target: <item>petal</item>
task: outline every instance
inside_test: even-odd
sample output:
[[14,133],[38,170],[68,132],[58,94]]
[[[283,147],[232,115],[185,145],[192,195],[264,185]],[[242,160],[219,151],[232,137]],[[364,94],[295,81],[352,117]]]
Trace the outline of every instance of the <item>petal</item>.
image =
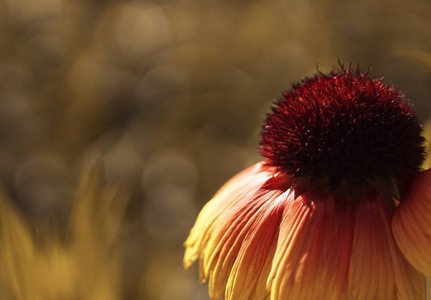
[[393,218],[392,227],[393,232],[399,247],[411,264],[417,269],[429,277],[431,277],[431,169],[420,173],[414,177],[406,192],[402,196],[402,200]]
[[[269,251],[272,241],[270,234],[274,235],[278,227],[278,223],[280,219],[277,215],[273,199],[287,190],[286,179],[280,180],[274,173],[274,168],[258,163],[236,176],[227,183],[202,210],[185,244],[186,248],[184,262],[186,269],[199,257],[201,283],[209,279],[210,298],[215,299],[225,296],[226,285],[230,282],[228,299],[232,299],[230,294],[236,294],[241,290],[240,286],[250,286],[257,282],[257,278],[242,277],[245,266],[243,262],[249,260],[249,256],[253,255],[245,245],[249,244],[254,248],[260,237],[267,233],[268,245],[258,249],[263,258]],[[259,275],[265,263],[265,258],[261,264],[253,265],[253,273]],[[277,184],[279,188],[272,188]]]
[[[251,293],[264,266],[273,240],[281,219],[281,213],[278,207],[283,204],[286,197],[287,192],[286,180],[272,176],[249,198],[245,198],[243,202],[238,203],[232,210],[229,219],[221,218],[224,226],[220,226],[221,230],[215,238],[216,242],[216,247],[207,247],[206,251],[212,253],[207,266],[210,271],[209,292],[212,299],[223,297],[227,299],[236,299],[237,295]],[[253,250],[257,250],[261,256],[261,260],[255,261],[250,265],[246,265]],[[253,278],[243,276],[242,270],[249,272],[253,272]],[[263,241],[259,241],[259,237],[261,237],[265,230],[268,234]],[[260,242],[262,247],[258,248],[255,244]],[[270,293],[266,288],[266,294]],[[265,245],[261,244],[265,241]],[[228,289],[226,292],[226,285]]]
[[184,265],[187,270],[193,262],[197,260],[200,254],[205,247],[209,240],[213,235],[213,229],[217,228],[214,223],[217,221],[219,216],[224,216],[224,212],[234,207],[236,203],[240,201],[249,194],[251,194],[258,189],[269,176],[266,172],[262,172],[266,169],[262,163],[258,163],[245,170],[234,177],[224,185],[208,203],[204,207],[201,211],[187,239],[184,244],[186,251],[184,258]]
[[[336,218],[332,199],[322,200],[315,203],[307,200],[307,193],[295,200],[291,198],[285,208],[285,213],[280,228],[278,245],[275,255],[270,280],[273,280],[271,299],[281,299],[289,295],[290,299],[342,299],[342,294],[348,284],[346,280],[348,278],[351,253],[351,231],[340,221],[336,222]],[[344,218],[348,219],[351,212],[347,212]]]
[[375,201],[366,203],[360,206],[356,214],[357,224],[354,231],[355,237],[353,245],[353,251],[350,274],[352,280],[350,281],[348,293],[356,299],[426,299],[426,288],[425,277],[410,265],[399,249],[391,232],[391,222],[394,212],[394,208],[391,200],[380,196]]
[[308,192],[295,200],[291,200],[286,206],[280,228],[278,243],[269,280],[272,280],[271,299],[333,299],[425,299],[425,278],[409,265],[397,247],[390,229],[390,222],[394,210],[389,199],[378,196],[378,199],[365,199],[356,205],[352,205],[342,212],[335,209],[333,198],[311,201],[321,196],[312,195]]
[[269,267],[262,273],[265,265],[269,266],[272,261],[274,250],[270,256],[270,251],[275,249],[275,242],[283,211],[283,204],[287,195],[284,193],[277,198],[268,197],[267,200],[259,209],[253,217],[248,220],[251,226],[242,242],[237,256],[231,270],[227,284],[226,291],[226,299],[244,300],[251,299],[254,294],[260,295],[254,298],[262,299],[265,296],[269,295],[269,290],[266,285],[256,286],[260,277],[265,283],[270,271]]

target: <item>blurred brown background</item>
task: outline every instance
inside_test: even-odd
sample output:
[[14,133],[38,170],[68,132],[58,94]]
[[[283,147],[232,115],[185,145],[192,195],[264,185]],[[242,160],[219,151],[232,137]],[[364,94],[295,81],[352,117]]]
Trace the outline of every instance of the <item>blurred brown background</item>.
[[[61,239],[67,239],[67,230],[80,169],[88,155],[102,155],[107,182],[123,182],[131,194],[122,228],[116,239],[121,254],[112,257],[120,266],[117,277],[118,299],[193,300],[208,299],[206,286],[199,285],[196,266],[187,272],[182,269],[183,243],[201,207],[224,182],[237,172],[260,159],[257,149],[261,124],[273,100],[293,83],[320,70],[326,72],[337,66],[337,57],[346,64],[359,62],[363,70],[372,65],[372,77],[384,77],[399,86],[415,104],[415,109],[424,121],[431,110],[431,74],[426,53],[431,53],[431,3],[427,0],[340,1],[332,0],[219,1],[185,1],[0,0],[0,181],[15,206],[29,224],[36,245],[51,237],[47,232],[58,231]],[[0,282],[0,291],[10,283]],[[84,294],[80,299],[92,299]]]

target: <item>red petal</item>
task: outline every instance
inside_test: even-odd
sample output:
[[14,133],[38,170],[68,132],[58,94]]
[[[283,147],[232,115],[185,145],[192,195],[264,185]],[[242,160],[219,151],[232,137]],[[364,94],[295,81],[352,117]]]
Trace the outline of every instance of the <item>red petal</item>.
[[425,299],[425,278],[410,266],[396,246],[390,227],[390,223],[393,211],[390,200],[382,197],[375,199],[365,199],[341,214],[336,212],[332,198],[312,202],[317,196],[307,193],[287,205],[280,230],[278,244],[274,259],[270,280],[273,280],[271,299],[285,299],[288,295],[291,299]]

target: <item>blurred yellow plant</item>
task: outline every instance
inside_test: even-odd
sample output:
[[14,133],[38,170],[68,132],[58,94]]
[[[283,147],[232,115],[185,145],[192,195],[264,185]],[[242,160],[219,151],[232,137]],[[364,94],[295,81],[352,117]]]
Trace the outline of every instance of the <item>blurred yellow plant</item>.
[[419,51],[417,50],[407,49],[399,52],[399,55],[401,55],[412,59],[428,68],[431,68],[431,54],[430,54],[426,52]]
[[102,180],[101,162],[94,162],[88,165],[81,176],[70,220],[70,241],[64,242],[56,235],[50,236],[42,247],[36,243],[29,226],[25,220],[11,204],[3,191],[0,196],[0,299],[34,300],[83,299],[96,299],[111,300],[119,298],[119,280],[118,273],[119,269],[118,250],[115,242],[118,236],[128,198],[117,186],[105,185]]
[[423,131],[422,135],[425,137],[426,157],[424,163],[423,161],[422,167],[423,169],[427,169],[431,168],[431,142],[430,144],[431,138],[431,119],[428,119],[423,125]]
[[[404,50],[400,52],[400,55],[410,58],[414,60],[428,68],[431,69],[431,55],[430,53],[414,50],[408,49],[410,50]],[[431,138],[431,119],[429,119],[425,122],[424,122],[422,135],[425,137],[426,141],[425,143],[426,147],[426,152],[427,156],[422,166],[423,169],[427,169],[431,167],[431,142],[430,144]]]
[[[399,52],[398,54],[408,58],[410,58],[423,65],[429,69],[431,69],[431,54],[426,52],[415,50],[410,49],[406,49]],[[431,119],[429,118],[423,125],[423,132],[422,134],[425,138],[426,153],[427,155],[425,160],[422,165],[422,169],[427,169],[431,168]]]

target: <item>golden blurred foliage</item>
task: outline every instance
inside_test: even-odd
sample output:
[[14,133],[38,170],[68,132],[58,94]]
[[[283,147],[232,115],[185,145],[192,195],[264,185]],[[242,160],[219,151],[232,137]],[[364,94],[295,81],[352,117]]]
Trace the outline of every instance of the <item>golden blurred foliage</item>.
[[6,195],[1,195],[0,212],[0,282],[2,299],[32,299],[36,300],[77,299],[83,298],[99,300],[119,299],[119,277],[118,269],[119,255],[116,243],[117,237],[122,220],[125,206],[128,200],[124,193],[114,186],[104,186],[101,181],[101,174],[100,163],[94,162],[86,168],[80,180],[69,224],[70,235],[68,241],[62,241],[56,231],[44,232],[50,237],[42,243],[38,243],[32,235],[32,230],[22,216],[13,206]]
[[[337,57],[345,64],[359,64],[364,69],[372,66],[371,76],[383,76],[400,87],[414,103],[420,118],[426,120],[430,111],[431,75],[427,53],[431,53],[431,44],[426,37],[431,36],[431,3],[426,0],[343,1],[327,0],[212,1],[76,0],[2,0],[0,5],[0,181],[3,191],[0,207],[0,299],[110,299],[193,300],[208,299],[206,287],[197,282],[196,268],[186,273],[182,268],[183,243],[200,208],[228,178],[260,158],[257,149],[261,125],[271,103],[293,83],[320,70],[326,72],[337,66]],[[99,153],[105,169],[84,159],[92,153]],[[131,199],[111,187],[113,182],[121,182]],[[79,165],[91,164],[82,176]],[[107,185],[102,183],[101,177],[106,177]]]

